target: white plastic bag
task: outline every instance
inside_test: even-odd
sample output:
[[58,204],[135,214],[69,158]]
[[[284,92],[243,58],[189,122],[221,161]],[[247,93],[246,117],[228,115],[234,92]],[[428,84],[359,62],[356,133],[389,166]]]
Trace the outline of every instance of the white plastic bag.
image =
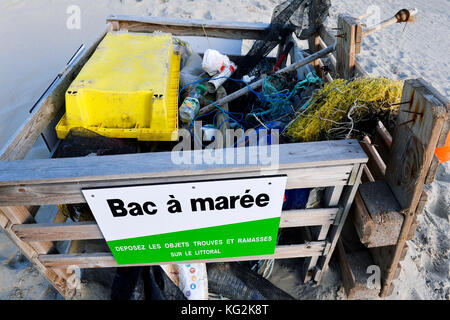
[[204,54],[202,65],[203,70],[207,72],[210,76],[214,76],[215,74],[219,73],[230,65],[230,61],[228,57],[213,49],[207,49]]

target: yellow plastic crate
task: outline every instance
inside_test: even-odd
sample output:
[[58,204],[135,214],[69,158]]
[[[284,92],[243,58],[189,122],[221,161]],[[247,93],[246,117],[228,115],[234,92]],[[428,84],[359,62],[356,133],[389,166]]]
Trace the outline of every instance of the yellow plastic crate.
[[107,34],[66,92],[66,112],[55,128],[59,139],[64,139],[72,127],[82,127],[107,137],[124,138],[134,138],[145,141],[173,141],[178,139],[178,95],[180,54],[174,51],[172,35],[162,33],[129,33],[120,31]]

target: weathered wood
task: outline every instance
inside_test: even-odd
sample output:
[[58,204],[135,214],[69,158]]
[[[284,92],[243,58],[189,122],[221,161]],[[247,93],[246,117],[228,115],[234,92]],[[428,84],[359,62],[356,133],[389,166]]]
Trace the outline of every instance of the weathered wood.
[[410,227],[408,234],[406,238],[406,240],[413,240],[415,236],[416,231],[419,223],[417,219],[414,219]]
[[[376,181],[362,184],[359,188],[360,195],[369,216],[373,222],[373,227],[363,243],[368,247],[378,247],[396,244],[399,236],[404,219],[403,215],[399,213],[400,207],[387,185],[384,181]],[[359,214],[364,216],[364,211],[359,213]]]
[[65,92],[73,80],[94,51],[98,44],[109,30],[110,26],[107,26],[89,48],[84,51],[81,55],[70,64],[64,67],[64,69],[58,74],[59,78],[53,91],[35,107],[33,111],[28,117],[22,125],[0,151],[0,160],[14,160],[23,159],[33,146],[37,139],[43,131],[53,119],[64,104],[65,96]]
[[[82,240],[99,239],[104,238],[96,222],[92,221],[83,221],[81,222],[55,223],[23,224],[13,225],[12,229],[17,235],[21,239],[26,242],[47,241]],[[332,223],[338,211],[338,208],[323,208],[321,209],[308,209],[283,211],[281,215],[280,228],[284,228],[304,226],[326,225]]]
[[331,240],[331,244],[329,253],[325,255],[320,257],[318,263],[318,267],[319,273],[317,282],[320,283],[323,273],[326,272],[330,260],[338,239],[342,230],[345,221],[360,183],[361,177],[363,170],[363,165],[355,166],[356,172],[355,181],[353,186],[346,186],[343,191],[343,194],[340,199],[339,204],[343,208],[341,215],[339,219],[339,223],[332,226],[330,230],[327,238]]
[[425,179],[424,184],[429,184],[433,183],[434,180],[437,172],[438,167],[440,163],[440,162],[436,155],[434,155],[429,168]]
[[265,23],[233,22],[223,21],[201,20],[145,16],[111,15],[107,17],[107,21],[116,23],[114,28],[126,30],[130,32],[152,32],[157,31],[168,32],[176,36],[202,36],[215,37],[229,39],[264,39],[269,25]]
[[[81,268],[115,267],[120,267],[146,265],[153,265],[170,264],[174,262],[153,263],[134,265],[118,265],[111,253],[87,253],[83,254],[60,254],[54,255],[50,254],[44,255],[40,255],[39,258],[43,265],[49,268],[60,268],[75,265]],[[182,264],[193,263],[226,262],[271,259],[283,259],[288,258],[321,255],[323,254],[326,247],[326,241],[319,241],[305,244],[276,246],[275,255],[269,255],[253,256],[229,258],[211,259],[188,261],[181,261],[176,263]]]
[[374,229],[374,223],[368,212],[360,195],[358,191],[355,196],[351,212],[350,213],[350,217],[353,224],[361,242],[366,245],[366,244],[370,243],[370,239]]
[[9,221],[7,217],[0,211],[0,227],[5,228]]
[[[314,53],[320,50],[321,50],[320,45],[320,37],[318,33],[308,39],[308,43],[309,49],[311,53]],[[319,59],[312,61],[312,65],[314,66],[316,74],[323,80],[324,76],[322,69],[320,68]]]
[[417,204],[415,215],[422,214],[422,213],[424,209],[428,199],[428,195],[426,191],[424,190],[423,190],[419,200],[418,206]]
[[395,249],[392,253],[389,266],[380,296],[385,297],[388,293],[399,259],[406,242],[423,189],[424,182],[434,155],[434,151],[439,140],[447,120],[447,104],[434,94],[435,90],[431,88],[426,82],[421,79],[405,80],[403,89],[402,100],[397,120],[397,125],[393,134],[393,140],[390,159],[386,169],[386,178],[401,207],[407,212]]
[[[222,179],[263,176],[273,174],[273,171],[260,171],[253,170],[246,172],[229,173],[227,174],[222,173],[199,175],[187,175],[182,178],[178,177],[171,177],[167,178],[161,177],[139,179],[135,178],[107,180],[103,179],[81,182],[75,184],[72,179],[63,183],[46,183],[32,184],[25,186],[0,186],[0,204],[39,204],[70,203],[84,203],[85,200],[81,192],[81,188],[107,187],[115,187],[148,184],[165,183],[189,181],[195,179],[204,181]],[[344,168],[334,167],[320,167],[323,171],[316,168],[292,169],[281,169],[276,173],[286,174],[288,178],[286,189],[299,188],[305,188],[330,185],[346,185],[349,177],[348,166]]]
[[338,20],[338,29],[339,31],[336,46],[336,56],[337,62],[336,66],[339,77],[346,79],[350,79],[354,77],[355,73],[356,60],[355,59],[355,54],[359,53],[361,44],[361,37],[362,31],[361,26],[358,20],[348,15],[339,15]]
[[413,213],[415,210],[423,189],[423,185],[430,165],[434,155],[434,151],[442,130],[446,121],[446,106],[439,99],[434,96],[427,83],[419,79],[411,79],[405,81],[402,95],[401,104],[398,115],[397,125],[394,131],[390,157],[389,161],[386,168],[386,180],[394,193],[401,207],[408,210]]
[[293,210],[283,211],[281,215],[280,228],[284,228],[304,226],[310,226],[327,225],[332,224],[334,220],[339,209],[337,208],[324,208],[320,209],[313,209]]
[[[41,160],[28,160],[17,162],[0,162],[0,172],[4,177],[4,181],[0,182],[0,205],[13,204],[28,204],[81,203],[85,201],[80,188],[108,186],[116,186],[188,181],[193,179],[208,180],[267,175],[273,174],[273,167],[267,165],[237,164],[229,165],[225,164],[215,165],[179,165],[172,162],[170,153],[155,153],[112,156],[55,159]],[[353,163],[365,162],[367,158],[362,150],[355,141],[343,141],[339,143],[328,141],[324,143],[320,142],[307,145],[301,144],[279,145],[279,163],[277,173],[284,173],[288,175],[288,183],[287,188],[336,185],[348,184],[349,175],[352,170],[348,164]],[[326,168],[327,163],[341,163],[340,167]],[[14,173],[15,168],[22,171],[21,175]],[[136,165],[129,166],[129,162]]]

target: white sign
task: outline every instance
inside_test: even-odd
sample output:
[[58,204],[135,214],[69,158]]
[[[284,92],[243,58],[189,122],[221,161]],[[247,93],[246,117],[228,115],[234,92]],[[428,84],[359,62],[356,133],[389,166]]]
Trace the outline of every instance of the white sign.
[[274,176],[224,180],[135,186],[87,189],[81,190],[106,240],[110,241],[183,231],[266,219],[280,217],[287,176]]

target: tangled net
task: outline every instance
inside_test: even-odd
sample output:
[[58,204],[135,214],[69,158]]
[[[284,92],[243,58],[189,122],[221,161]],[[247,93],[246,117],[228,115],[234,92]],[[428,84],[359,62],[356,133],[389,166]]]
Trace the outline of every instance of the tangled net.
[[348,138],[356,131],[355,126],[369,118],[379,117],[380,118],[393,117],[397,112],[399,106],[392,105],[400,102],[403,84],[402,81],[379,78],[364,77],[355,79],[349,82],[342,79],[337,79],[326,84],[312,96],[311,100],[302,107],[297,113],[295,119],[285,128],[285,134],[290,137],[295,141],[300,142],[316,141],[323,139],[337,139]]

